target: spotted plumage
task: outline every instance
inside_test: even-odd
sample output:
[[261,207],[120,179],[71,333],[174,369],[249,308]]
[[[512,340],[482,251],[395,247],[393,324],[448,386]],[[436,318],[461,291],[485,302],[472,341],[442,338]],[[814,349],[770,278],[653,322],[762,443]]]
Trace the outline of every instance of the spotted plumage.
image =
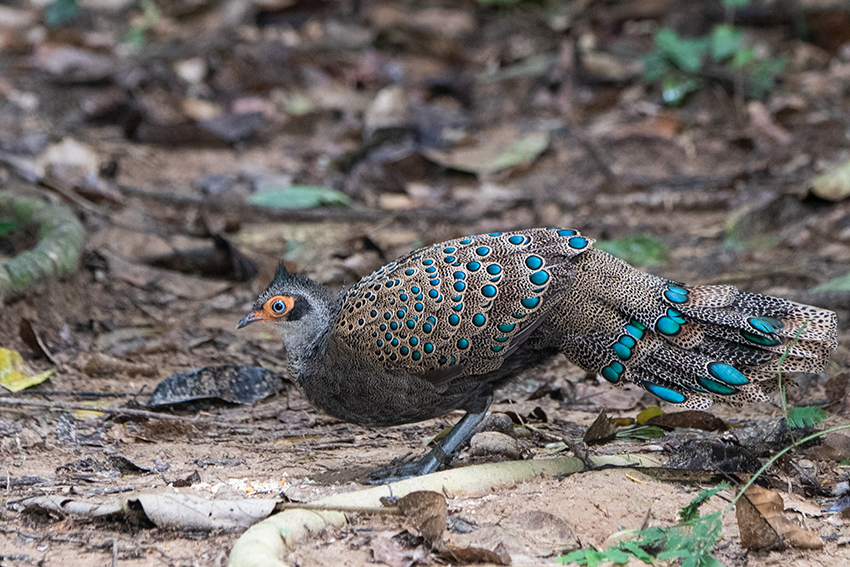
[[641,272],[593,246],[594,241],[568,229],[532,229],[463,237],[417,250],[377,270],[337,297],[307,278],[292,275],[282,268],[239,326],[260,320],[273,320],[284,339],[288,368],[311,402],[335,416],[364,425],[395,425],[430,418],[458,408],[483,416],[494,388],[522,370],[563,353],[570,361],[616,385],[633,382],[666,401],[692,408],[708,408],[714,401],[743,402],[763,400],[775,386],[782,354],[787,353],[781,368],[785,371],[821,372],[836,344],[836,317],[832,312],[768,296],[741,292],[732,286],[688,286]]

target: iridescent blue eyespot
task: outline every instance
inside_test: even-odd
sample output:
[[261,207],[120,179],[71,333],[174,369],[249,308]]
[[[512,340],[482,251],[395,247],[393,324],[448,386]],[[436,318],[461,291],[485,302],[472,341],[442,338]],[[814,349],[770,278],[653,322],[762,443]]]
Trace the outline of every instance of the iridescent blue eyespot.
[[463,307],[463,305],[464,304],[461,303],[453,305],[453,310],[457,312],[458,312],[462,311]]
[[421,353],[418,351],[414,351],[412,355],[411,356],[414,361],[417,361],[421,359]]
[[498,326],[498,330],[504,333],[509,333],[513,331],[517,325],[513,324],[501,324],[499,325]]
[[453,247],[446,247],[443,252],[447,254],[453,253],[455,250],[455,248]]
[[637,339],[642,339],[644,335],[644,327],[635,321],[634,321],[624,326],[626,332]]
[[764,317],[756,317],[748,318],[747,321],[752,327],[758,331],[768,334],[772,334],[784,328],[784,323],[781,321],[772,317],[762,316]]
[[421,303],[415,303],[414,306],[414,310],[418,312],[422,312],[424,308],[424,305]]
[[435,286],[439,285],[440,281],[440,279],[439,278],[435,278],[429,281],[430,285]]
[[460,244],[465,245],[467,245],[471,243],[473,241],[469,239],[465,239],[460,241]]
[[510,237],[508,241],[512,244],[516,245],[520,245],[521,244],[525,241],[524,237],[519,235],[515,235],[515,236]]
[[414,320],[409,320],[406,322],[406,326],[411,330],[415,328],[415,324],[416,324]]
[[547,282],[549,278],[549,274],[545,271],[541,270],[532,274],[529,279],[533,284],[537,285],[541,285]]
[[394,281],[387,281],[385,285],[388,289],[389,288],[393,287],[394,283]]
[[455,256],[447,256],[444,258],[444,262],[450,264],[456,261],[456,260]]
[[425,343],[424,347],[423,348],[424,351],[429,354],[433,352],[434,351],[434,347],[433,344],[429,343]]
[[392,330],[396,330],[400,327],[399,326],[397,322],[391,322],[390,325],[390,329]]
[[487,268],[487,272],[491,275],[498,275],[502,270],[501,266],[497,264],[490,264]]
[[536,307],[540,302],[540,298],[536,297],[531,298],[526,298],[521,301],[522,306],[528,309],[532,309]]
[[562,229],[557,231],[557,235],[564,237],[565,237],[573,236],[578,233],[574,230],[566,229]]
[[687,301],[688,290],[671,284],[667,284],[667,289],[664,293],[664,297],[670,302],[679,304],[684,303]]
[[460,349],[464,349],[468,348],[470,342],[466,339],[461,339],[457,341],[457,347]]
[[404,346],[403,345],[400,349],[400,353],[403,355],[407,355],[409,352],[409,351],[408,347]]
[[473,261],[466,264],[466,268],[471,272],[475,272],[479,270],[481,266],[480,262]]
[[481,290],[482,294],[486,297],[490,298],[495,296],[497,292],[496,287],[491,285],[485,285]]
[[450,324],[450,325],[455,326],[459,324],[460,320],[459,316],[455,314],[451,314],[448,319]]
[[424,323],[426,324],[423,324],[423,331],[426,333],[430,333],[432,330],[432,325],[428,323]]
[[430,290],[428,294],[430,298],[435,299],[439,296],[439,292],[436,290]]
[[384,318],[385,320],[389,320],[391,317],[392,316],[390,312],[385,312],[384,314]]
[[408,295],[403,293],[399,295],[399,297],[401,301],[405,301],[408,299]]
[[493,232],[488,234],[490,235],[488,236],[496,237],[501,236],[501,233],[499,232]]
[[485,256],[489,254],[490,252],[490,248],[485,246],[481,246],[481,247],[476,248],[476,254],[480,256]]
[[466,277],[466,273],[463,271],[458,270],[453,273],[453,277],[457,280],[464,280]]
[[697,382],[710,392],[721,395],[729,395],[737,393],[738,389],[703,376],[697,376]]
[[607,380],[612,383],[616,383],[620,380],[623,373],[625,369],[621,363],[615,361],[603,368],[600,374]]
[[631,357],[632,353],[630,349],[624,345],[618,342],[613,345],[613,349],[616,355],[623,360],[627,360]]
[[491,347],[491,351],[496,352],[500,352],[504,347],[504,345],[496,345]]
[[642,386],[663,400],[673,403],[682,403],[686,399],[684,395],[671,389],[647,382],[643,382]]
[[414,286],[411,288],[411,292],[414,294],[419,294],[421,290],[420,289],[418,286]]
[[769,337],[765,337],[751,333],[741,330],[740,333],[745,339],[756,344],[764,346],[777,346],[782,344],[782,340],[775,336]]
[[577,249],[581,249],[585,248],[588,244],[587,240],[582,237],[573,237],[568,239],[568,245],[572,248]]
[[480,327],[484,325],[486,321],[486,320],[485,316],[479,313],[473,316],[472,321],[475,326]]
[[414,274],[415,272],[415,270],[411,269],[406,269],[405,271],[405,275],[410,276]]
[[685,319],[681,312],[671,308],[667,310],[667,316],[671,318],[678,323],[683,324],[687,321]]
[[455,291],[460,292],[464,291],[466,286],[464,282],[460,281],[456,281],[453,286],[455,290]]
[[713,377],[718,379],[727,384],[734,385],[741,385],[749,383],[749,379],[742,373],[735,368],[729,365],[717,362],[713,362],[708,365],[709,372]]
[[410,346],[414,346],[418,345],[419,341],[420,340],[416,337],[410,337],[409,342]]
[[370,312],[370,316],[372,317],[376,317],[378,313],[377,312],[376,310],[371,310]]
[[543,260],[538,256],[530,256],[524,261],[527,267],[532,270],[536,270],[540,268],[543,264]]
[[431,274],[435,273],[437,271],[436,267],[433,267],[433,266],[426,269],[426,273]]

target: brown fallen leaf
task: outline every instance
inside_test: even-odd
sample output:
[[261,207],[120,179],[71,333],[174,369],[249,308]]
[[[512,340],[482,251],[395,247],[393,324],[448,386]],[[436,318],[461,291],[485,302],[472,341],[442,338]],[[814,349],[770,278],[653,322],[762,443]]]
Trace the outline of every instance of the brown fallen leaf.
[[432,547],[440,547],[443,533],[446,527],[447,517],[447,505],[444,495],[431,491],[415,491],[399,499],[397,505],[406,518],[412,522],[414,526]]
[[584,435],[583,440],[587,445],[600,444],[614,439],[616,434],[616,427],[610,421],[604,411],[601,411],[596,419],[587,430]]
[[769,550],[782,549],[787,546],[805,549],[822,549],[823,543],[817,534],[805,529],[796,523],[784,513],[784,503],[779,493],[755,485],[748,488],[736,505],[736,514],[743,547],[747,549]]
[[653,425],[668,430],[683,428],[697,429],[707,431],[716,431],[721,432],[725,431],[729,428],[722,420],[707,412],[694,410],[688,410],[679,412],[667,413],[655,416],[646,421],[646,425]]
[[511,565],[511,558],[503,544],[499,543],[493,551],[481,548],[473,547],[456,547],[450,546],[440,552],[439,556],[447,560],[452,563],[467,564],[485,563],[499,565]]

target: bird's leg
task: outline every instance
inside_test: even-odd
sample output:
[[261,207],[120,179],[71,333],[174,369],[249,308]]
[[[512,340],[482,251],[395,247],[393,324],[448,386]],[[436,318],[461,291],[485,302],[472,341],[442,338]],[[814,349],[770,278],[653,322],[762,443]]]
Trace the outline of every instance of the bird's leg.
[[382,473],[389,475],[383,478],[377,478],[370,483],[375,484],[383,484],[408,478],[432,473],[449,464],[455,451],[470,439],[475,429],[484,418],[492,402],[492,396],[488,396],[483,409],[476,413],[468,412],[463,417],[449,432],[438,445],[420,460],[385,471],[376,471],[373,476],[383,476]]

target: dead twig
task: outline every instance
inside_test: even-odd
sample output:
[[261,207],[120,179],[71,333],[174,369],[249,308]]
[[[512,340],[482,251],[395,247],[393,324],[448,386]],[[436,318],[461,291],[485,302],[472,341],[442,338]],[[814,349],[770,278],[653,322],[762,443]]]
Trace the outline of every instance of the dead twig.
[[418,208],[407,210],[379,211],[362,209],[342,208],[291,209],[269,208],[242,202],[200,198],[192,196],[153,192],[130,186],[120,185],[119,189],[124,195],[178,207],[193,207],[221,214],[232,215],[240,219],[249,219],[253,222],[270,221],[299,222],[364,222],[373,223],[389,219],[405,222],[411,222],[423,220],[468,224],[480,220],[471,216],[450,210]]

